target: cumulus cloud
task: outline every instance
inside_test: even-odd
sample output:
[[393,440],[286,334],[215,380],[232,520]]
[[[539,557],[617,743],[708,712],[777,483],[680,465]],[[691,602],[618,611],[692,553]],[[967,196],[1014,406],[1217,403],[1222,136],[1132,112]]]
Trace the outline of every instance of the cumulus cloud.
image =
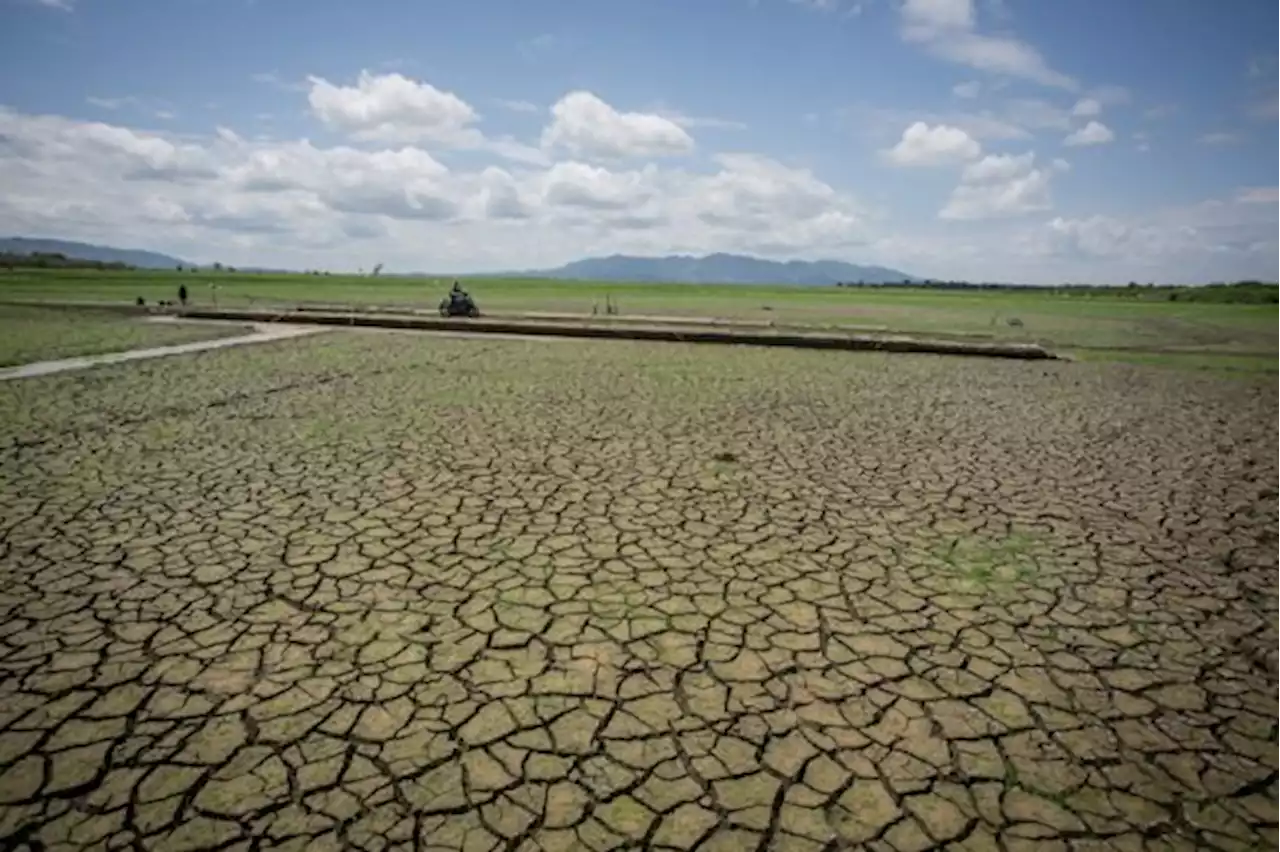
[[994,154],[966,166],[962,173],[960,182],[939,214],[940,218],[950,220],[979,220],[1011,217],[1046,210],[1051,207],[1050,186],[1053,173],[1067,170],[1066,161],[1056,160],[1047,167],[1036,167],[1034,152],[1028,152],[1022,155]]
[[469,147],[479,144],[482,135],[471,126],[480,117],[466,101],[452,93],[443,91],[428,83],[410,79],[398,73],[377,74],[362,70],[354,86],[336,85],[320,77],[309,77],[308,101],[313,114],[327,126],[357,139],[368,141],[430,143],[458,147]]
[[433,265],[503,268],[561,263],[587,253],[692,251],[823,252],[865,240],[867,220],[857,203],[810,172],[755,154],[720,154],[704,169],[663,168],[654,162],[630,169],[579,160],[451,169],[424,148],[409,144],[324,145],[305,140],[253,140],[224,127],[208,136],[184,136],[0,109],[0,232],[58,234],[97,241],[137,244],[140,235],[154,233],[157,247],[194,260],[350,268],[352,256],[373,252],[399,268],[419,269]]
[[0,138],[16,160],[29,166],[57,161],[73,155],[90,158],[98,165],[113,172],[125,180],[162,180],[178,182],[211,177],[215,174],[214,161],[209,152],[200,146],[101,122],[77,122],[54,116],[25,117],[10,110],[0,108]]
[[856,224],[858,217],[852,204],[809,170],[792,168],[762,155],[742,153],[723,153],[714,158],[719,167],[718,172],[695,179],[688,190],[702,208],[698,214],[708,221],[745,223],[750,222],[760,226],[770,226],[779,220],[804,222],[816,219],[826,213],[837,214],[839,219],[851,225]]
[[1211,199],[1193,204],[1158,210],[1129,217],[1097,215],[1070,218],[1056,217],[1044,225],[1039,240],[1040,251],[1061,261],[1080,260],[1093,266],[1087,268],[1112,270],[1112,283],[1144,275],[1178,283],[1202,283],[1208,280],[1233,280],[1252,278],[1275,280],[1276,270],[1278,219],[1275,187],[1253,187],[1240,190],[1230,199]]
[[1089,146],[1109,143],[1115,139],[1114,133],[1104,124],[1095,120],[1090,120],[1085,126],[1073,132],[1066,137],[1063,144],[1074,147],[1083,146]]
[[[1106,216],[1095,215],[1076,219],[1056,217],[1047,224],[1051,245],[1055,251],[1076,252],[1096,257],[1107,257],[1125,254],[1137,254],[1146,255],[1166,248],[1166,238],[1170,236],[1150,227],[1144,227]],[[1183,231],[1182,236],[1187,236],[1189,232]]]
[[671,156],[691,153],[695,146],[693,138],[675,121],[656,114],[618,111],[593,93],[581,90],[568,93],[551,107],[552,120],[542,133],[543,148],[560,148],[580,156],[603,158]]
[[917,121],[907,127],[896,145],[883,153],[890,162],[902,166],[935,166],[953,164],[970,160],[980,155],[982,146],[961,128],[944,125],[931,126],[922,121]]
[[577,162],[557,162],[542,177],[542,198],[550,204],[571,207],[581,207],[596,210],[621,210],[640,206],[653,197],[657,189],[655,185],[656,169],[650,166],[638,171],[613,172],[605,168]]
[[[550,114],[547,140],[482,135],[480,117],[460,97],[403,77],[389,87],[385,75],[367,74],[342,84],[313,80],[298,97],[337,135],[315,140],[255,137],[251,124],[198,135],[142,129],[114,116],[142,116],[138,110],[117,111],[109,123],[0,110],[0,232],[49,234],[111,244],[142,244],[196,261],[342,270],[385,260],[389,269],[442,272],[541,267],[593,254],[733,251],[776,256],[833,256],[948,277],[1012,277],[1021,280],[1061,279],[1062,270],[1102,270],[1080,246],[1098,248],[1120,240],[1104,223],[1063,219],[1057,230],[1027,221],[980,228],[913,222],[908,233],[885,233],[883,217],[811,170],[745,151],[674,160],[665,155],[693,151],[689,127],[708,123],[669,109],[622,113],[593,94],[585,109]],[[962,117],[899,114],[884,128],[900,137],[892,148],[904,163],[943,161],[963,166],[959,184],[939,215],[942,220],[994,219],[1048,209],[1050,180],[1068,168],[1062,160],[1040,165],[1031,154],[983,156],[978,140],[1026,136],[999,112]],[[1275,188],[1250,186],[1231,199],[1157,224],[1120,221],[1121,226],[1172,234],[1178,272],[1204,264],[1205,276],[1275,277]],[[1025,102],[1016,108],[1027,127],[1070,119],[1069,109]],[[469,150],[466,157],[446,156],[457,147]],[[573,107],[573,93],[557,103]]]
[[1079,87],[1074,79],[1052,68],[1035,48],[1011,36],[985,34],[978,30],[973,0],[904,0],[900,8],[901,32],[904,41],[919,45],[936,57],[983,71],[1003,74],[1066,90],[1074,90]]
[[980,160],[965,167],[962,173],[962,180],[967,183],[987,183],[1010,180],[1031,170],[1035,156],[1032,151],[1021,155],[995,154],[986,156]]

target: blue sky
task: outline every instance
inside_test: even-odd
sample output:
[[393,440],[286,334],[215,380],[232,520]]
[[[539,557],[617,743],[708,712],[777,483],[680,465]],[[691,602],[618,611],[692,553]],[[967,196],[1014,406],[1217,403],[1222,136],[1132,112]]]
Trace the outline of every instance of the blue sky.
[[587,254],[734,251],[775,257],[832,258],[883,264],[924,276],[1031,282],[1196,281],[1277,274],[1277,5],[1266,0],[1074,0],[1064,3],[1023,0],[442,0],[438,2],[309,0],[0,0],[0,232],[85,239],[169,251],[192,260],[351,269],[373,265],[445,272],[555,265]]

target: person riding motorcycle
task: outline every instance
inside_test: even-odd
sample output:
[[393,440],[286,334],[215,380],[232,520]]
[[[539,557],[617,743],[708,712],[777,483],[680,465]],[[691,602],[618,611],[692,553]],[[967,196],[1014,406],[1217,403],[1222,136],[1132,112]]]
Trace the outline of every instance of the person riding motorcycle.
[[473,301],[457,280],[455,280],[447,298],[440,305],[440,312],[442,316],[479,316]]
[[459,282],[455,279],[449,296],[451,305],[456,306],[460,306],[467,298],[467,294],[461,287]]

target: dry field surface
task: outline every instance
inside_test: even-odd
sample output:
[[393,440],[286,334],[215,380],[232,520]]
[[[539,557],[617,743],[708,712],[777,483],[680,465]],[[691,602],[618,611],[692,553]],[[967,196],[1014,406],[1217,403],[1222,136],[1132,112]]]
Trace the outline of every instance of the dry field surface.
[[0,400],[0,849],[825,850],[1275,849],[1277,833],[1276,382],[1123,366],[616,343],[496,341],[332,331],[312,338],[5,383]]

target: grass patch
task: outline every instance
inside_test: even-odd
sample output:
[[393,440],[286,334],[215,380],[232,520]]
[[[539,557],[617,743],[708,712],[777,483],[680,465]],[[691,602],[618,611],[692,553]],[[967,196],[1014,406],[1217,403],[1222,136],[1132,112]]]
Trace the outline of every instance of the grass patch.
[[1032,582],[1039,572],[1039,564],[1031,553],[1038,548],[1039,542],[1035,537],[1025,534],[1016,533],[995,540],[976,536],[955,538],[937,548],[934,555],[948,566],[954,574],[975,585],[985,588],[995,586]]
[[7,366],[214,339],[245,334],[247,329],[240,326],[149,322],[142,318],[103,311],[7,306],[0,306],[0,366]]
[[[898,288],[839,288],[832,286],[760,286],[633,283],[475,277],[466,286],[487,313],[558,312],[590,315],[592,307],[611,299],[623,315],[657,315],[728,319],[995,340],[1040,343],[1060,349],[1082,348],[1101,349],[1136,348],[1150,351],[1193,346],[1229,353],[1276,357],[1276,305],[1210,304],[1131,299],[1066,297],[1043,291],[934,291]],[[101,272],[86,270],[15,270],[0,274],[0,299],[54,301],[95,300],[131,302],[140,295],[150,302],[174,298],[178,286],[185,283],[195,304],[265,308],[317,304],[434,309],[451,284],[447,277],[373,279],[348,275],[263,274],[157,271]]]

